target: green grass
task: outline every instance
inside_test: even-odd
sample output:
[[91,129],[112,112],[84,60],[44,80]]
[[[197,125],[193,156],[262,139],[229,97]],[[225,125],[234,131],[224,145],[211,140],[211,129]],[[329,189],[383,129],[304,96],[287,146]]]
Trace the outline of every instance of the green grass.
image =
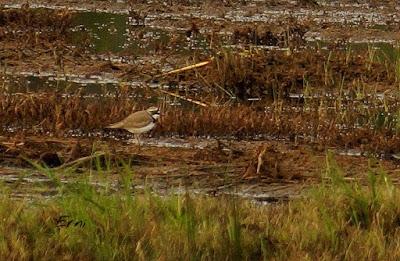
[[[10,192],[4,186],[0,198],[0,260],[218,260],[400,260],[400,239],[399,235],[400,215],[400,193],[381,169],[374,167],[373,160],[364,185],[354,181],[348,181],[332,155],[328,154],[326,160],[326,171],[323,175],[321,184],[306,192],[302,198],[286,203],[263,206],[232,197],[206,197],[186,195],[161,197],[147,191],[139,194],[130,187],[130,168],[124,164],[121,176],[122,189],[112,193],[110,187],[95,187],[88,182],[89,175],[72,184],[53,183],[59,186],[59,197],[33,202],[12,200],[9,196]],[[68,215],[58,225],[65,225],[69,219],[73,222],[67,227],[59,227],[55,221],[64,215]],[[57,174],[38,166],[40,170],[55,178]]]

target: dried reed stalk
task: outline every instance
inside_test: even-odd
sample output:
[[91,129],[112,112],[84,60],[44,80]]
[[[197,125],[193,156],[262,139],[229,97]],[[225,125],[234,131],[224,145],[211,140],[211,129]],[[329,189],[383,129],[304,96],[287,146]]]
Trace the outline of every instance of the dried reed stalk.
[[175,69],[171,71],[160,74],[155,76],[155,78],[162,77],[173,74],[175,74],[190,70],[201,67],[205,66],[211,63],[214,58],[210,58],[210,60],[201,62],[196,64],[191,65],[183,67],[184,68]]

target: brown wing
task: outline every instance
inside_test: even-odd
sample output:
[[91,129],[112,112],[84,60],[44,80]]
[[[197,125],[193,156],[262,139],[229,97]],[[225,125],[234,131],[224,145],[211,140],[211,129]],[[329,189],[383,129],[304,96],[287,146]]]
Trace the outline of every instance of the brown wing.
[[108,127],[105,128],[122,128],[123,124],[123,121],[121,121],[116,123],[106,126]]
[[146,111],[139,111],[129,115],[128,117],[123,120],[122,119],[122,124],[121,128],[131,129],[132,128],[140,128],[144,127],[153,121],[153,119],[150,114]]

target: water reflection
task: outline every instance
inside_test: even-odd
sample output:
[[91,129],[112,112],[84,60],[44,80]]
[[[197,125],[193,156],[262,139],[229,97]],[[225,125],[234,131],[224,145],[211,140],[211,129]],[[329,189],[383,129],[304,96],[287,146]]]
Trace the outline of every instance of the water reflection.
[[171,50],[183,53],[195,49],[206,50],[208,45],[206,40],[203,36],[199,34],[194,37],[187,37],[185,30],[170,29],[152,26],[137,26],[127,14],[102,13],[94,12],[80,12],[75,14],[74,19],[74,25],[73,42],[77,44],[86,39],[87,35],[90,35],[90,45],[96,53],[105,53],[109,52],[118,53],[122,53],[125,55],[143,55],[153,53],[164,50]]
[[97,82],[92,79],[78,78],[74,79],[66,77],[48,76],[38,76],[30,75],[28,76],[8,76],[6,80],[7,92],[10,93],[37,93],[45,91],[57,91],[65,93],[72,93],[76,92],[84,87],[85,94],[90,95],[111,93],[115,93],[118,88],[118,84],[110,82]]
[[[120,15],[109,13],[79,12],[74,17],[74,22],[76,25],[76,31],[81,32],[88,32],[91,37],[91,44],[95,51],[100,52],[119,52],[123,50],[127,37],[126,32],[128,27],[127,24],[128,19],[127,15]],[[82,40],[81,34],[75,34],[75,40],[78,41]]]

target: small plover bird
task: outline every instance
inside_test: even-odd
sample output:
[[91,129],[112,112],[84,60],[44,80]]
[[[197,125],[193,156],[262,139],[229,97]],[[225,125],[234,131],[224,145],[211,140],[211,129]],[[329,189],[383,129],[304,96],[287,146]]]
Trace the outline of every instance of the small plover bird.
[[131,114],[124,119],[116,123],[107,126],[107,128],[118,129],[124,129],[134,134],[134,135],[138,142],[139,148],[140,150],[140,143],[139,138],[140,134],[148,132],[156,126],[156,122],[160,115],[160,110],[156,107],[151,107],[146,110],[138,111]]

